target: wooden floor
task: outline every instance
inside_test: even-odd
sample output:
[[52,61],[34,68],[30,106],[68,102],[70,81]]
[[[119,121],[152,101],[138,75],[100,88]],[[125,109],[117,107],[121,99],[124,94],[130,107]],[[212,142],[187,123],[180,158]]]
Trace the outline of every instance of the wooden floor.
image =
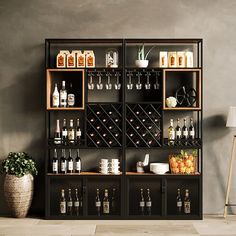
[[153,236],[151,235],[160,236],[194,236],[198,235],[217,236],[236,235],[236,216],[229,216],[226,221],[220,216],[205,216],[203,221],[156,221],[152,220],[148,221],[78,221],[49,221],[33,218],[19,219],[0,217],[0,236],[70,236],[85,235],[116,236],[120,235],[127,236]]

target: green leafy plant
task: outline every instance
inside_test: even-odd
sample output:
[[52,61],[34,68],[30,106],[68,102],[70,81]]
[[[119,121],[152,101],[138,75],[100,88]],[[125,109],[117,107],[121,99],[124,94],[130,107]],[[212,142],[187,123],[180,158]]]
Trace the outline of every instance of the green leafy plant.
[[145,47],[143,43],[142,45],[138,47],[138,60],[147,60],[147,58],[149,54],[152,50],[152,49],[156,47],[156,46],[151,47],[147,52],[145,55]]
[[1,172],[4,173],[17,176],[17,177],[21,177],[28,174],[37,175],[38,173],[35,162],[27,153],[23,152],[11,152],[7,155],[9,156],[3,161],[2,165]]

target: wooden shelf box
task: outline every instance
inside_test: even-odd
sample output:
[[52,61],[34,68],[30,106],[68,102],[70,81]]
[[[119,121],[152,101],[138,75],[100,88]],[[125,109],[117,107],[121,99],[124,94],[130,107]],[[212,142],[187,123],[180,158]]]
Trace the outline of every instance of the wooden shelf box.
[[[84,70],[82,69],[47,69],[46,73],[47,91],[47,110],[84,110]],[[75,107],[52,107],[52,95],[54,88],[56,82],[58,86],[58,90],[60,90],[63,79],[66,83],[66,89],[68,88],[70,83],[72,83],[73,88],[75,95]]]

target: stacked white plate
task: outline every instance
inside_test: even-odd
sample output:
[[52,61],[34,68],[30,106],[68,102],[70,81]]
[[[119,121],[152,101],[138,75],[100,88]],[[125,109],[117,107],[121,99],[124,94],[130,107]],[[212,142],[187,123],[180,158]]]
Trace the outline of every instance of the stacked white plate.
[[120,164],[119,159],[110,159],[112,160],[106,159],[101,159],[100,164],[99,162],[100,166],[100,173],[105,174],[110,174],[108,173],[115,174],[120,174]]

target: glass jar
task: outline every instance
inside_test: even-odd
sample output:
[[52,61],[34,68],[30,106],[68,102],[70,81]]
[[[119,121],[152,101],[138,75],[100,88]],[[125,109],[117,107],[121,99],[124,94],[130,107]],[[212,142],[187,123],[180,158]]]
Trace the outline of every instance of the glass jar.
[[108,49],[106,52],[106,67],[115,68],[119,67],[118,66],[118,53],[117,49],[111,48],[113,49]]

